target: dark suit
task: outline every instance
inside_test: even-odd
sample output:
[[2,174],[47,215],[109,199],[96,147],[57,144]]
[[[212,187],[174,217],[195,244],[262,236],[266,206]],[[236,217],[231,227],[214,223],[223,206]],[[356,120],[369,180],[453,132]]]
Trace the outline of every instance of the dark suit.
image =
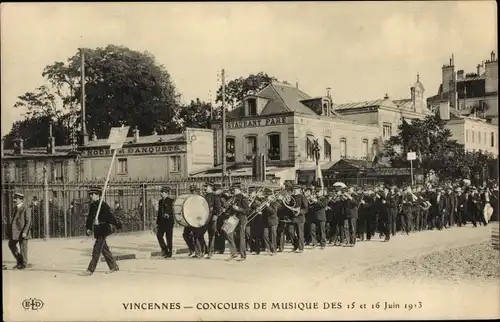
[[468,194],[464,192],[458,196],[457,201],[457,223],[459,227],[466,224],[467,220],[467,213]]
[[[294,195],[293,197],[296,202],[295,207],[300,207],[300,211],[298,215],[292,218],[292,225],[289,226],[289,233],[292,239],[295,250],[303,251],[304,247],[304,232],[305,216],[308,211],[308,202],[305,196],[301,195]],[[296,231],[297,235],[294,235]]]
[[385,236],[385,240],[389,242],[391,233],[390,228],[391,215],[390,213],[392,207],[390,203],[390,194],[386,195],[382,195],[377,201],[377,205],[379,217],[379,231]]
[[[26,267],[28,260],[28,241],[31,237],[30,229],[32,221],[30,208],[23,203],[18,206],[14,206],[13,212],[8,224],[7,233],[9,240],[8,246],[17,262],[17,266],[22,267]],[[17,246],[18,242],[20,246],[20,253]]]
[[308,207],[313,211],[311,222],[310,230],[311,236],[311,242],[314,247],[317,243],[317,229],[319,226],[319,238],[320,246],[325,247],[326,245],[326,213],[327,201],[325,197],[319,197],[317,201]]
[[[156,220],[157,228],[157,237],[162,253],[166,257],[172,257],[173,241],[174,215],[173,207],[174,199],[166,197],[159,200],[158,204],[157,221]],[[165,242],[164,235],[166,238],[166,244]]]
[[391,193],[390,192],[388,201],[389,205],[388,209],[389,215],[389,226],[391,234],[393,237],[396,233],[398,208],[399,202],[399,196],[395,193]]
[[230,248],[231,256],[235,256],[236,252],[235,233],[238,232],[239,238],[239,248],[240,254],[242,258],[246,258],[246,245],[245,230],[247,223],[247,217],[250,212],[249,202],[245,196],[241,194],[237,194],[239,195],[234,196],[235,200],[234,204],[240,209],[234,210],[231,206],[230,212],[238,217],[239,221],[238,225],[233,233],[227,234],[228,243]]
[[356,225],[358,214],[358,209],[359,205],[358,201],[354,199],[349,199],[345,201],[344,212],[344,225],[343,227],[345,239],[350,245],[355,245],[356,241]]
[[93,227],[94,232],[94,236],[96,239],[92,253],[92,258],[88,267],[88,271],[94,272],[101,254],[102,253],[108,265],[111,270],[119,268],[106,242],[106,238],[112,233],[112,225],[118,228],[121,228],[121,224],[116,219],[107,203],[103,201],[99,212],[98,221],[98,225],[95,225],[94,220],[96,216],[99,203],[99,199],[90,203],[89,212],[86,222],[86,229],[90,231]]
[[447,199],[445,195],[441,193],[439,193],[434,196],[431,202],[433,210],[434,215],[433,215],[435,222],[434,226],[440,230],[443,228],[446,209]]
[[221,196],[213,194],[213,204],[210,209],[210,213],[209,222],[207,223],[208,229],[208,236],[209,240],[208,247],[208,253],[210,257],[215,251],[215,242],[218,229],[218,218],[217,216],[221,213],[222,209]]
[[263,215],[264,235],[264,241],[267,247],[270,252],[275,253],[277,249],[277,235],[278,217],[278,213],[279,205],[277,201],[273,201],[263,210],[262,217]]

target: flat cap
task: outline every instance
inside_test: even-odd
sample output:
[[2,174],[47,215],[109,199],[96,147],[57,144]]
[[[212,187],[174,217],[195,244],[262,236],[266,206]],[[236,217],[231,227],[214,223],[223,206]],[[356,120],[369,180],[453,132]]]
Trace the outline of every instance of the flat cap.
[[214,187],[214,183],[210,182],[206,182],[202,185],[205,187],[210,187],[208,186],[213,187]]
[[102,188],[98,187],[94,187],[96,186],[90,188],[88,193],[90,194],[94,194],[101,195],[102,193]]

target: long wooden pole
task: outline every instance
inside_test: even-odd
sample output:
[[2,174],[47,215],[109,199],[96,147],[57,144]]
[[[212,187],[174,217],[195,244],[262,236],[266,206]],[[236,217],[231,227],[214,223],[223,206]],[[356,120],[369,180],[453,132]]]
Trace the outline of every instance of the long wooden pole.
[[106,191],[110,176],[113,166],[116,157],[117,151],[119,149],[114,149],[114,150],[110,167],[109,168],[106,179],[104,185],[99,202],[98,208],[97,211],[95,218],[94,224],[97,225],[99,224],[98,219],[100,211],[104,197]]
[[82,144],[85,145],[88,143],[88,135],[86,125],[86,117],[85,96],[85,61],[83,48],[80,48],[81,64],[81,114],[81,118]]
[[226,123],[226,117],[225,113],[226,105],[225,90],[226,92],[225,79],[225,71],[223,68],[222,71],[221,75],[222,81],[222,128],[221,126],[222,132],[222,180],[223,184],[225,182],[226,172],[226,127],[225,129]]

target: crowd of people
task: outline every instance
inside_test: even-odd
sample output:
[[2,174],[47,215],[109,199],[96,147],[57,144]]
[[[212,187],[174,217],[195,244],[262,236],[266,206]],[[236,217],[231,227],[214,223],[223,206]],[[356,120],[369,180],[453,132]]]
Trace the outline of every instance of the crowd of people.
[[[194,185],[190,187],[190,194],[203,196],[208,204],[208,220],[200,227],[184,226],[183,237],[193,258],[211,258],[215,253],[224,254],[227,243],[229,247],[229,261],[237,258],[241,261],[245,260],[248,252],[259,254],[263,252],[274,255],[285,250],[285,244],[291,243],[293,252],[302,253],[305,245],[324,249],[329,243],[334,246],[353,247],[360,241],[369,241],[377,237],[387,242],[398,232],[405,235],[424,230],[443,230],[454,226],[477,225],[488,225],[489,220],[498,219],[498,182],[492,182],[481,187],[475,187],[463,180],[452,183],[434,185],[398,187],[382,185],[378,186],[348,187],[342,184],[319,188],[314,186],[288,185],[283,188],[259,186],[249,187],[245,194],[240,183],[233,184],[229,191],[222,190],[222,184],[206,183],[201,191]],[[114,231],[113,227],[119,229],[122,225],[106,202],[102,200],[102,189],[96,187],[89,190],[90,206],[85,226],[87,235],[94,235],[95,241],[91,261],[84,275],[92,275],[102,253],[112,273],[117,272],[119,268],[106,242],[106,238]],[[18,192],[14,196],[15,207],[8,223],[9,248],[17,262],[15,269],[27,268],[27,242],[30,237],[31,222],[29,208],[24,203],[24,195]],[[158,202],[156,234],[163,257],[170,258],[173,254],[173,230],[176,219],[174,212],[175,197],[167,185],[161,188],[161,198]],[[190,209],[182,209],[187,213]]]

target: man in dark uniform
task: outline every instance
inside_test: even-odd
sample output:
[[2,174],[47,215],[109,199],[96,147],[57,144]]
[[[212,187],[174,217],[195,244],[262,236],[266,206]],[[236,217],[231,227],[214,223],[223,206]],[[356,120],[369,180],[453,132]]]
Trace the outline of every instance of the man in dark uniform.
[[264,195],[268,200],[269,205],[262,210],[262,214],[264,229],[264,241],[270,255],[275,255],[277,250],[277,238],[278,216],[278,212],[279,204],[277,200],[270,200],[273,196],[273,192],[269,189],[264,189]]
[[452,191],[452,187],[448,186],[446,190],[446,193],[448,200],[447,216],[448,214],[446,226],[451,227],[455,225],[455,219],[458,205],[457,195]]
[[366,236],[366,241],[370,241],[373,236],[374,238],[377,222],[377,215],[378,211],[376,202],[375,201],[375,195],[372,190],[368,190],[360,203],[360,207],[358,212],[360,216],[363,216],[365,220]]
[[227,214],[223,210],[225,206],[226,201],[230,198],[228,194],[224,193],[223,189],[221,184],[217,183],[214,186],[216,202],[220,204],[220,209],[218,214],[211,219],[216,222],[216,228],[214,240],[214,249],[218,254],[223,254],[225,250],[226,238],[224,234],[221,230],[224,220],[227,219]]
[[467,213],[467,204],[468,194],[459,187],[457,187],[455,191],[457,194],[457,224],[460,228],[462,225],[466,225]]
[[[208,252],[207,259],[210,259],[213,255],[215,248],[216,235],[218,230],[217,223],[218,217],[222,210],[221,199],[220,195],[221,189],[221,184],[207,184],[207,192],[206,197],[209,204],[210,210],[210,214],[207,226],[209,242],[208,243]],[[216,188],[215,192],[211,191]],[[211,202],[212,206],[210,207]]]
[[89,276],[93,274],[98,263],[101,253],[104,257],[106,261],[111,273],[118,271],[119,268],[107,244],[106,239],[112,232],[112,225],[121,230],[122,224],[116,220],[108,204],[103,200],[98,214],[98,211],[102,190],[98,187],[90,189],[89,194],[91,201],[86,222],[87,235],[90,236],[93,228],[95,241],[92,253],[92,257],[86,272],[83,274]]
[[389,202],[388,200],[389,205],[388,209],[389,213],[389,223],[391,235],[394,236],[396,235],[397,222],[397,218],[399,205],[399,197],[396,191],[396,187],[392,186],[390,191],[389,198]]
[[[305,215],[304,232],[304,239],[305,245],[310,245],[312,241],[311,229],[311,225],[313,221],[314,216],[314,212],[312,208],[308,206],[308,210]],[[315,187],[313,186],[302,186],[302,188],[303,194],[307,201],[309,205],[309,202],[310,198],[315,194]]]
[[[286,237],[289,227],[292,223],[292,218],[293,214],[291,212],[288,208],[284,206],[283,200],[283,196],[279,194],[278,199],[277,214],[278,218],[277,237],[277,252],[283,252],[284,248]],[[291,189],[291,187],[287,187],[286,189]]]
[[374,234],[373,233],[369,234],[369,232],[372,226],[368,227],[368,222],[371,217],[371,203],[373,192],[371,189],[367,189],[362,197],[361,196],[360,205],[358,211],[357,234],[361,241],[365,241],[365,236],[369,241],[368,237]]
[[[189,251],[189,252],[188,256],[192,256],[195,252],[195,248],[194,231],[192,227],[184,227],[182,236],[188,247]],[[190,188],[190,194],[198,194],[198,187],[195,185],[191,185]]]
[[408,187],[404,193],[403,191],[402,198],[402,211],[400,215],[401,217],[401,221],[402,231],[404,231],[408,236],[411,229],[411,223],[413,204],[413,199],[411,191],[411,188]]
[[[167,186],[161,187],[161,198],[158,203],[158,208],[156,226],[157,224],[157,237],[162,254],[163,257],[168,258],[172,258],[173,240],[174,218],[174,213],[173,209],[174,199],[170,193],[171,189]],[[166,236],[166,244],[164,238]]]
[[252,214],[256,214],[252,221],[247,223],[246,232],[247,244],[249,247],[252,254],[260,254],[264,243],[263,237],[264,229],[262,213],[258,211],[259,208],[264,201],[263,195],[259,192],[261,191],[253,188],[250,196],[252,204],[250,206]]
[[[294,192],[292,198],[296,199],[295,200],[295,208],[297,208],[298,214],[293,215],[292,223],[289,227],[289,232],[291,237],[293,241],[293,251],[295,252],[302,253],[304,249],[304,233],[305,215],[308,210],[308,202],[305,197],[305,196],[301,194],[301,188],[298,184],[293,187]],[[296,237],[295,232],[298,232]]]
[[433,216],[435,221],[434,227],[435,226],[438,230],[442,230],[444,225],[444,221],[446,209],[446,199],[444,195],[443,194],[442,188],[439,187],[435,196],[432,203],[434,214]]
[[344,193],[345,198],[344,217],[344,229],[347,243],[346,246],[354,247],[356,242],[356,225],[358,213],[359,202],[353,197],[351,189],[350,193]]
[[334,195],[335,191],[329,188],[328,192],[326,212],[326,221],[325,226],[326,238],[329,244],[333,244],[333,220],[334,218],[332,206],[333,206]]
[[317,196],[312,196],[312,203],[309,204],[309,209],[313,208],[312,209],[313,213],[313,217],[311,219],[311,223],[310,228],[311,232],[311,242],[313,247],[316,247],[317,243],[317,238],[318,234],[317,228],[319,228],[319,243],[322,250],[326,245],[326,213],[327,201],[326,197],[322,195],[322,192],[317,192]]
[[333,212],[333,226],[334,228],[332,238],[334,246],[340,246],[343,241],[343,231],[344,213],[344,209],[343,211],[345,200],[343,194],[344,193],[340,190],[335,193],[337,194],[330,207],[332,208]]
[[[24,195],[16,192],[13,197],[14,206],[7,228],[7,235],[9,239],[8,246],[17,262],[13,269],[25,269],[28,265],[28,239],[31,237],[30,232],[32,220],[32,216],[30,207],[24,204]],[[16,245],[19,244],[20,252]]]
[[384,189],[381,193],[382,194],[378,200],[379,218],[379,230],[385,237],[384,241],[387,242],[390,240],[390,206],[391,208],[390,201],[390,195],[388,189]]
[[235,230],[227,235],[229,245],[231,254],[228,260],[234,259],[237,255],[236,254],[236,245],[234,240],[234,236],[236,232],[239,234],[240,238],[239,242],[240,246],[239,248],[241,260],[243,262],[246,258],[246,250],[245,233],[245,229],[247,222],[247,217],[250,212],[249,202],[246,197],[242,194],[241,189],[241,183],[234,183],[232,187],[234,192],[234,202],[229,210],[231,214],[238,216],[239,221],[238,225]]

